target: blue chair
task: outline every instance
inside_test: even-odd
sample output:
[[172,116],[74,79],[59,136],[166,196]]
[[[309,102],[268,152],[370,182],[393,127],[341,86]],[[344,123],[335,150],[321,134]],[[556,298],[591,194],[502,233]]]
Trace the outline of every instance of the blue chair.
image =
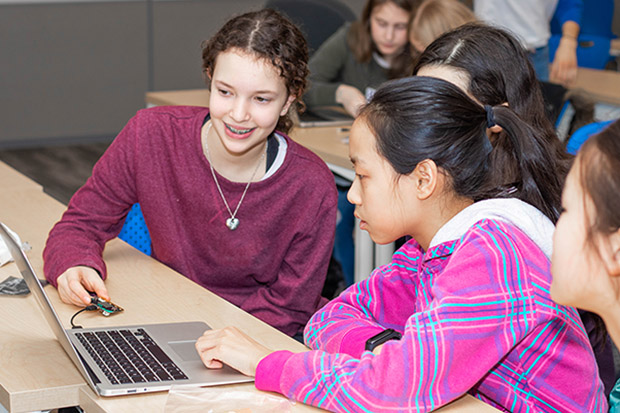
[[583,126],[575,131],[570,137],[568,141],[566,146],[567,152],[573,155],[576,155],[579,149],[586,140],[591,136],[601,131],[615,120],[609,120],[607,121],[603,121],[591,123]]
[[118,236],[121,239],[140,251],[147,255],[151,255],[152,250],[151,243],[151,238],[142,213],[141,208],[139,203],[135,203],[131,208],[126,218],[123,226]]

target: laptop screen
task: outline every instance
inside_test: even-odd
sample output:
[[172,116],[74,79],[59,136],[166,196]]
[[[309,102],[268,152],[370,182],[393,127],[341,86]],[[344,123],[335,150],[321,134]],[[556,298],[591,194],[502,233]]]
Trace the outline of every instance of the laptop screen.
[[80,371],[91,387],[96,391],[95,385],[87,374],[85,365],[78,357],[63,326],[47,296],[30,263],[22,250],[14,239],[9,234],[4,225],[0,222],[0,235],[5,242],[20,272],[28,287],[33,294],[41,309],[50,327],[53,331],[61,345],[72,360],[76,366],[81,366]]

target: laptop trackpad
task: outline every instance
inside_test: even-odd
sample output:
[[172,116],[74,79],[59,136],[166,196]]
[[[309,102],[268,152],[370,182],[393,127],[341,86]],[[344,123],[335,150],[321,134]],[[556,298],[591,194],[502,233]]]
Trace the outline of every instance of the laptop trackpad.
[[193,361],[200,360],[200,358],[195,347],[196,340],[189,340],[187,341],[176,341],[168,342],[168,344],[177,355],[184,361]]

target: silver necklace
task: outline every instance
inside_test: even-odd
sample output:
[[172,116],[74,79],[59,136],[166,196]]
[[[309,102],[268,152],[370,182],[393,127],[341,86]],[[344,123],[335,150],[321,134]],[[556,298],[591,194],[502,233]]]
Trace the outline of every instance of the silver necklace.
[[220,186],[211,161],[209,152],[207,138],[208,140],[208,135],[211,129],[211,123],[210,120],[206,130],[204,141],[204,148],[208,162],[209,162],[210,170],[220,195],[227,210],[231,217],[226,220],[226,226],[232,231],[236,229],[239,225],[239,220],[236,215],[251,184],[262,162],[265,157],[266,151],[264,151],[250,179],[247,183],[243,193],[233,213],[232,212]]

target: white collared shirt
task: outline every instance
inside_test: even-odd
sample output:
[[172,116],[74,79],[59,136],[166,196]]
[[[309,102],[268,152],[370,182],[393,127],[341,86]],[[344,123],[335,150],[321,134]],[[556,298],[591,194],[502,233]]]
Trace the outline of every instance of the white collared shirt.
[[526,49],[532,50],[547,45],[550,35],[550,22],[557,6],[558,0],[474,0],[474,12],[479,19],[489,24],[507,29],[518,37]]

